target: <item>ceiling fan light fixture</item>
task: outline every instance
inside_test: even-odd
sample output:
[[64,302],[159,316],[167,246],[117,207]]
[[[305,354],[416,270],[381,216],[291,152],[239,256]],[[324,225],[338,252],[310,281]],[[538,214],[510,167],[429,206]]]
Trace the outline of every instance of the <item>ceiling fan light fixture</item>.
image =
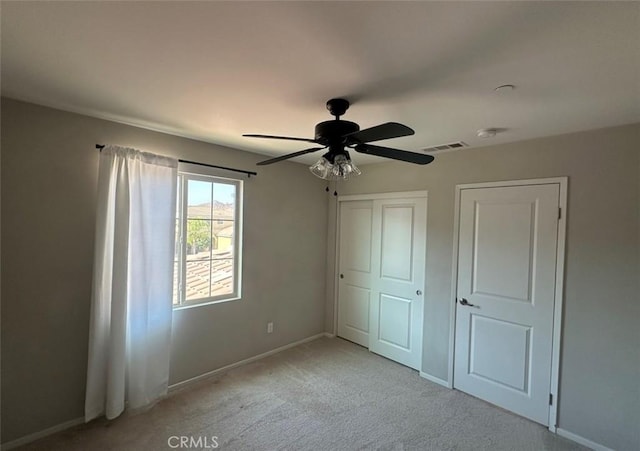
[[313,165],[309,168],[312,174],[324,180],[347,180],[352,177],[362,174],[360,170],[351,160],[347,151],[343,152],[335,155],[326,154],[322,157]]
[[360,175],[362,173],[359,169],[352,161],[349,157],[348,153],[345,150],[344,154],[339,154],[335,156],[332,171],[332,175],[335,180],[346,180],[352,177]]
[[332,171],[333,166],[323,155],[316,163],[309,167],[312,174],[322,179],[329,180],[329,176]]

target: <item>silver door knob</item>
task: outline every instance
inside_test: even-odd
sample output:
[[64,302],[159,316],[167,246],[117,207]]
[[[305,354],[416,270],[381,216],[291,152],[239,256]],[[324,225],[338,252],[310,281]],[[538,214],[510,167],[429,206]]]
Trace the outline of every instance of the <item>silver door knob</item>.
[[416,293],[418,296],[422,295],[422,291],[421,290],[417,290]]
[[468,302],[467,299],[463,298],[458,301],[461,305],[466,306],[474,307],[475,305]]

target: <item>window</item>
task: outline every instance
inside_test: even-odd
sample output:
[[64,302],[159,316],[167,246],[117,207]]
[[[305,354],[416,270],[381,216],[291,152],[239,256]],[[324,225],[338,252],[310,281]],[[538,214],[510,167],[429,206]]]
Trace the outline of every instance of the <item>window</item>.
[[240,298],[240,267],[242,196],[242,181],[181,172],[178,177],[178,191],[176,211],[176,238],[174,264],[174,281],[173,302],[174,308],[236,299]]

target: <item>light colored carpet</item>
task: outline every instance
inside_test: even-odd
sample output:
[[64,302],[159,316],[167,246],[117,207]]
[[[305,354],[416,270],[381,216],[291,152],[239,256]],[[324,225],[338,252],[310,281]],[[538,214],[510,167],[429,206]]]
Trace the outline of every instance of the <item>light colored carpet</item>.
[[[580,450],[585,448],[555,435],[541,426],[460,392],[447,389],[419,377],[417,372],[369,352],[364,348],[340,339],[323,338],[233,370],[214,379],[209,379],[174,393],[147,412],[110,421],[100,420],[59,433],[25,446],[20,450],[171,450],[167,440],[173,436],[188,436],[202,440],[196,449],[212,449],[214,435],[221,450],[343,450],[366,449],[401,450]],[[174,438],[172,444],[177,445],[179,439]]]

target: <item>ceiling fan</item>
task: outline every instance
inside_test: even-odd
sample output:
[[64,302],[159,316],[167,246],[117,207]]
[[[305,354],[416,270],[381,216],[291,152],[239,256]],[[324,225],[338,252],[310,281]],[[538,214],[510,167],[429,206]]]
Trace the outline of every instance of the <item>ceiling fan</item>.
[[411,135],[415,133],[410,127],[394,122],[389,122],[362,130],[357,123],[339,119],[349,107],[349,101],[338,98],[329,100],[326,105],[328,110],[336,119],[318,123],[315,127],[315,139],[255,134],[243,134],[244,137],[288,140],[308,142],[320,145],[320,147],[313,147],[285,155],[258,162],[257,165],[267,165],[327,148],[330,148],[317,163],[310,167],[311,172],[318,177],[329,180],[335,180],[346,179],[354,175],[360,175],[360,171],[351,160],[347,148],[355,150],[356,152],[424,165],[434,161],[434,156],[368,144],[371,142]]

